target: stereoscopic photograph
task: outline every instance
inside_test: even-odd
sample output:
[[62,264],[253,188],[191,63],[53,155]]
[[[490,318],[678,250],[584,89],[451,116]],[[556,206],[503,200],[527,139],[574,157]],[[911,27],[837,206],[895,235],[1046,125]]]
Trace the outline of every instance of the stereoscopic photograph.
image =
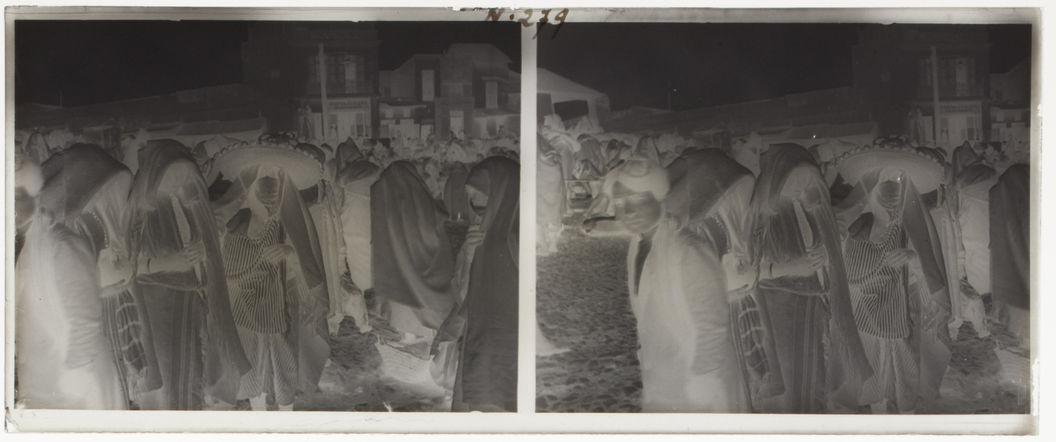
[[641,412],[859,414],[1020,414],[1030,413],[1030,200],[1032,39],[1032,25],[757,23],[567,23],[554,35],[539,36],[537,60],[537,320],[536,399],[538,412]]
[[69,20],[13,19],[14,131],[14,272],[14,392],[14,409],[168,410],[516,411],[521,27],[513,22],[197,21],[176,14],[152,20]]

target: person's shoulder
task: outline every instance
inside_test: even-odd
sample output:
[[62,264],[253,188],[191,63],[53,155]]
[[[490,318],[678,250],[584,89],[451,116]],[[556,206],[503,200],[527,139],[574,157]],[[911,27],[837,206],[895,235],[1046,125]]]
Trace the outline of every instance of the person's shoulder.
[[673,221],[669,221],[669,226],[673,235],[674,240],[671,245],[669,253],[677,253],[683,263],[704,261],[707,262],[718,261],[718,258],[711,243],[699,234],[691,229],[675,225]]
[[250,208],[242,208],[231,217],[226,226],[228,233],[236,233],[243,234],[248,230],[248,226],[252,215]]

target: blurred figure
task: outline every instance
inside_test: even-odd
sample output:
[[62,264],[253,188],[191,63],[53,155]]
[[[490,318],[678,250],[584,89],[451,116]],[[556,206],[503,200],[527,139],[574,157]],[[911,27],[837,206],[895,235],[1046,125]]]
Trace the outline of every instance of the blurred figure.
[[14,180],[15,188],[14,195],[15,235],[15,255],[16,263],[25,242],[25,235],[35,217],[36,209],[36,198],[44,184],[42,172],[39,164],[34,161],[27,155],[20,152],[15,152],[15,176]]
[[537,243],[535,248],[537,256],[546,256],[557,251],[558,244],[563,226],[563,220],[567,202],[564,179],[563,180],[559,153],[540,135],[538,141],[537,160],[536,197],[537,201],[536,216],[536,227]]
[[747,240],[750,203],[756,179],[750,172],[717,149],[686,150],[667,169],[672,183],[670,192],[664,202],[668,215],[677,221],[683,232],[696,238],[720,259],[725,279],[726,298],[729,304],[732,338],[744,382],[745,395],[750,409],[755,409],[761,400],[781,393],[784,389],[777,352],[765,305],[765,300],[755,289],[756,270],[751,263]]
[[603,193],[610,195],[616,218],[634,235],[628,255],[628,284],[632,309],[637,319],[640,348],[639,359],[642,375],[642,410],[653,412],[739,412],[748,410],[736,353],[730,334],[730,318],[724,274],[719,256],[695,236],[682,233],[678,224],[662,207],[671,185],[667,172],[649,158],[634,157],[612,172],[611,189]]
[[127,288],[132,276],[132,266],[128,263],[126,204],[132,178],[127,168],[105,154],[97,145],[74,145],[42,166],[44,182],[26,236],[26,246],[16,266],[17,348],[33,350],[19,353],[16,359],[17,403],[28,408],[77,409],[125,409],[129,407],[130,390],[142,380],[148,368],[148,357],[142,344],[139,311]]

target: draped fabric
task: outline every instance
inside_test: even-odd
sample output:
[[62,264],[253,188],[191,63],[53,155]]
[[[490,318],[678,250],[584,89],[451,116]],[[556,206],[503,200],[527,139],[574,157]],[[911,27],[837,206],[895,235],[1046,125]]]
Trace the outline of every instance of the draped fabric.
[[[371,187],[378,177],[380,171],[379,167],[365,160],[357,160],[338,172],[337,185],[341,187],[344,200],[341,205],[340,216],[342,239],[344,243],[344,264],[352,283],[362,292],[373,287],[371,228]],[[341,307],[342,313],[347,316],[352,316],[361,332],[368,331],[370,327],[364,296],[350,296]]]
[[[117,312],[106,301],[122,294],[127,302],[132,300],[126,288],[128,276],[101,271],[101,260],[128,260],[125,227],[126,201],[132,178],[129,170],[107,155],[97,146],[79,144],[55,155],[41,166],[45,181],[39,196],[35,218],[26,236],[26,247],[16,267],[16,346],[33,351],[20,352],[16,359],[17,401],[30,408],[122,409],[129,407],[129,386],[147,373],[151,358],[142,344],[140,313],[137,303],[131,302],[121,321],[116,320]],[[119,335],[125,338],[121,345],[113,345]]]
[[966,144],[963,144],[955,149],[952,158],[952,171],[955,177],[960,177],[963,172],[970,167],[979,163],[982,159],[980,155],[970,146]]
[[885,257],[888,253],[905,247],[907,239],[902,225],[896,222],[889,225],[877,239],[871,239],[874,216],[867,212],[853,225],[845,246],[845,251],[852,287],[852,299],[856,318],[870,362],[874,369],[874,375],[864,382],[859,401],[862,405],[876,403],[885,398],[893,401],[899,410],[912,410],[916,406],[920,369],[910,343],[911,328],[910,317],[913,298],[909,296],[909,279],[907,266],[891,266],[885,263]]
[[371,228],[373,263],[373,286],[378,297],[413,308],[420,322],[429,328],[435,329],[441,324],[454,303],[450,290],[454,257],[442,221],[447,215],[433,198],[412,164],[405,161],[397,161],[384,170],[371,190]]
[[1008,168],[1000,177],[990,192],[990,229],[991,275],[994,299],[1002,303],[1022,309],[1030,309],[1030,178],[1029,165],[1017,164]]
[[741,249],[744,244],[742,235],[747,227],[745,217],[750,199],[750,195],[734,195],[731,199],[723,200],[731,196],[731,190],[744,188],[746,182],[749,189],[754,185],[754,178],[749,171],[716,149],[703,149],[688,152],[680,157],[667,168],[671,185],[671,189],[665,199],[665,209],[668,214],[689,224],[703,223],[706,219],[727,208],[736,212],[724,221],[735,235],[731,240],[737,242],[736,247]]
[[[243,376],[238,398],[252,397],[264,392],[276,394],[280,404],[288,403],[290,391],[310,392],[315,390],[329,353],[327,321],[329,299],[318,240],[311,218],[292,180],[280,171],[281,194],[274,219],[261,221],[263,225],[260,232],[250,234],[246,227],[253,215],[250,207],[257,204],[251,195],[259,176],[263,175],[260,166],[250,166],[241,171],[222,201],[240,208],[227,224],[227,232],[223,239],[223,253],[231,295],[233,312],[241,341],[253,368]],[[264,248],[276,244],[286,244],[293,248],[295,256],[288,256],[277,264],[270,264],[260,253]],[[284,297],[280,302],[270,298],[278,294]],[[261,281],[274,277],[273,283]]]
[[[890,383],[912,384],[915,393],[911,398],[902,392],[888,398],[902,397],[899,407],[904,410],[914,406],[916,399],[928,400],[938,396],[941,383],[951,356],[949,331],[947,325],[950,319],[951,307],[947,283],[945,262],[937,232],[930,214],[913,182],[912,177],[906,176],[902,188],[902,205],[898,221],[903,232],[902,246],[915,251],[915,258],[901,270],[900,284],[906,295],[906,306],[910,329],[907,338],[884,336],[878,338],[901,340],[902,344],[886,344],[882,346],[874,339],[867,349],[870,353],[882,351],[913,355],[913,366],[917,372],[915,380],[903,363],[895,363],[905,375],[890,376],[890,367],[874,367],[877,378]],[[848,197],[850,207],[861,207],[869,213],[880,210],[874,194],[885,167],[879,166],[861,177],[856,187]],[[865,229],[861,224],[870,219],[867,213],[851,225],[851,229]],[[871,354],[870,358],[875,361],[885,358],[892,360],[892,355]],[[883,387],[888,393],[902,391],[897,388]],[[909,352],[898,350],[898,345],[908,345]],[[870,388],[863,391],[863,401],[867,401]],[[876,379],[867,381],[867,386],[876,383]],[[853,252],[848,258],[858,256]],[[864,201],[857,204],[854,200]]]
[[468,170],[464,164],[456,162],[447,168],[447,178],[444,185],[443,198],[448,215],[448,219],[452,221],[467,222],[471,219],[471,215],[472,211],[469,204],[468,196],[465,189],[466,181],[468,177]]
[[[536,250],[540,257],[556,251],[561,230],[566,201],[565,183],[562,174],[561,164],[558,157],[552,147],[542,147],[546,141],[541,135],[539,139],[540,147],[538,151],[536,189],[537,206],[536,211],[537,241]],[[550,153],[544,154],[544,150]]]
[[505,157],[490,157],[475,166],[470,173],[467,184],[487,195],[488,203],[480,226],[485,235],[472,260],[468,290],[462,307],[465,319],[461,358],[456,379],[452,410],[457,411],[517,411],[518,309],[519,164]]
[[658,145],[656,136],[643,136],[638,141],[634,153],[649,159],[651,161],[656,164],[663,164],[660,150]]
[[[824,411],[827,396],[844,405],[856,405],[858,384],[872,374],[854,320],[839,234],[829,200],[828,188],[808,151],[795,144],[771,145],[761,158],[760,171],[751,203],[750,258],[761,274],[756,287],[766,301],[770,323],[779,353],[780,365],[786,393],[763,406],[777,412],[803,412]],[[827,262],[815,277],[769,277],[767,271],[771,264],[803,259],[809,246],[821,247],[827,255]],[[829,347],[827,361],[824,348],[827,340]]]
[[762,398],[781,393],[784,389],[777,352],[766,312],[765,301],[740,274],[748,272],[746,238],[746,220],[755,180],[752,173],[717,149],[688,151],[667,167],[672,189],[665,198],[665,210],[687,230],[692,232],[721,259],[726,276],[726,291],[730,309],[730,326],[749,402],[756,403]]
[[[986,337],[989,333],[985,321],[985,307],[981,296],[969,296],[960,289],[961,279],[966,280],[978,294],[991,293],[991,273],[989,191],[997,179],[995,170],[979,163],[963,171],[957,178],[954,186],[956,205],[950,209],[959,242],[951,253],[944,255],[948,257],[947,264],[951,306],[955,321],[951,326],[951,336],[959,327],[961,322],[971,322],[980,337]],[[936,222],[937,227],[942,235],[940,222]]]
[[545,125],[540,130],[541,139],[546,141],[548,145],[553,147],[560,164],[564,180],[570,180],[575,179],[574,171],[576,164],[576,156],[581,147],[579,142],[561,128],[555,128]]
[[[668,218],[661,221],[650,241],[651,247],[644,260],[637,289],[631,293],[633,310],[637,320],[638,339],[640,344],[639,363],[642,374],[642,410],[650,412],[743,412],[748,410],[739,362],[731,334],[730,316],[724,275],[720,261],[711,248],[686,235],[678,233],[678,225]],[[642,247],[632,247],[630,254],[638,255]],[[636,278],[631,273],[627,279]]]
[[332,180],[323,178],[315,187],[316,191],[315,199],[305,201],[318,238],[329,302],[328,326],[331,334],[337,333],[340,323],[344,317],[341,306],[346,297],[341,282],[341,276],[344,272],[345,268],[342,226],[339,221],[340,206],[343,202],[343,193],[337,188]]
[[[597,139],[587,136],[580,136],[578,140],[581,147],[575,156],[578,163],[584,164],[585,173],[577,176],[586,177],[591,177],[588,179],[597,179],[604,174],[606,163],[602,145]],[[584,180],[589,178],[580,178]]]
[[250,366],[239,341],[232,314],[217,227],[208,200],[208,191],[191,154],[174,140],[151,141],[140,153],[141,167],[134,182],[130,199],[133,209],[131,224],[132,255],[137,261],[162,259],[181,252],[187,247],[200,243],[205,252],[201,264],[181,270],[149,273],[145,268],[138,268],[134,290],[143,303],[151,333],[151,345],[158,360],[162,385],[151,400],[143,400],[143,408],[174,409],[200,409],[205,392],[225,402],[234,403],[239,378]]
[[15,345],[19,350],[15,362],[16,391],[15,405],[35,409],[126,409],[128,405],[109,342],[103,330],[103,309],[94,252],[88,240],[39,212],[26,234],[26,246],[15,268],[16,309],[15,326]]

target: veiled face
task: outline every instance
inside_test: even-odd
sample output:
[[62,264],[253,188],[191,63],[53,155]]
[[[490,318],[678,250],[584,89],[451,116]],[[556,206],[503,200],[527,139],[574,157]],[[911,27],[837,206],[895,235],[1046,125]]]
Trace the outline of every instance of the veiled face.
[[281,182],[275,177],[266,176],[258,179],[255,192],[254,197],[267,211],[267,216],[273,216],[278,210],[279,202],[281,198]]
[[641,192],[625,196],[613,198],[613,202],[616,219],[622,223],[627,229],[634,233],[643,233],[647,232],[655,226],[661,217],[661,206],[659,201],[655,198],[651,192]]
[[877,186],[877,201],[881,207],[889,211],[895,211],[901,206],[902,200],[902,185],[900,181],[894,180],[889,180],[879,183]]

